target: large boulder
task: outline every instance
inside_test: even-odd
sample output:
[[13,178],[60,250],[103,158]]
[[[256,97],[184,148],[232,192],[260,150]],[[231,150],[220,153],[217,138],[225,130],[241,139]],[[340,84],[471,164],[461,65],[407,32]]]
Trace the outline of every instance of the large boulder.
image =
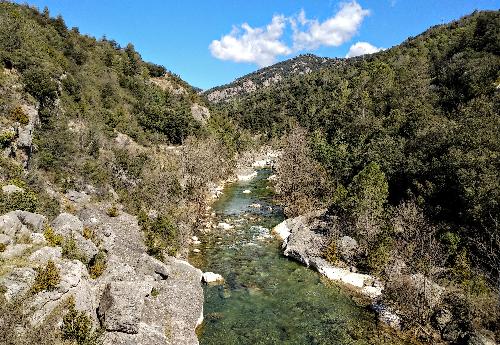
[[9,273],[5,276],[0,279],[0,283],[6,290],[4,294],[5,298],[9,301],[17,297],[24,295],[30,288],[35,280],[36,274],[35,270],[33,268],[25,267],[23,268],[15,268]]
[[322,255],[322,251],[328,240],[325,235],[316,231],[315,232],[307,222],[309,217],[301,216],[288,220],[288,226],[290,230],[290,234],[285,242],[284,255],[292,258],[302,263],[307,266],[310,266],[311,259],[323,256]]
[[6,185],[2,187],[2,192],[5,194],[9,195],[15,193],[22,193],[26,190],[15,185],[9,184],[11,185]]
[[52,222],[52,226],[55,232],[64,236],[70,236],[75,233],[82,234],[84,228],[83,224],[78,217],[68,213],[62,213]]
[[8,213],[1,216],[0,217],[0,233],[8,236],[14,238],[21,229],[23,225],[17,216],[16,212],[14,211]]
[[98,314],[102,324],[107,331],[114,332],[118,332],[130,334],[137,334],[139,331],[139,325],[141,318],[144,305],[144,300],[146,296],[150,294],[153,286],[147,282],[139,282],[112,282],[107,285],[99,303]]
[[16,214],[21,223],[29,227],[34,232],[39,233],[43,232],[47,223],[47,219],[45,216],[31,212],[18,210],[19,211],[15,211]]
[[357,241],[351,237],[347,236],[344,236],[339,239],[337,243],[340,256],[344,261],[349,262],[355,258],[358,255],[359,251],[359,246]]

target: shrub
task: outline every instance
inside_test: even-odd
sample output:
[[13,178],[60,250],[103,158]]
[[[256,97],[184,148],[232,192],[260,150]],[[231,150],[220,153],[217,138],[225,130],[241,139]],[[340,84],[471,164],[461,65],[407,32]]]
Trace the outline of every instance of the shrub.
[[7,131],[1,134],[0,135],[0,148],[2,148],[3,149],[8,147],[15,137],[16,135],[16,133],[12,131]]
[[68,302],[68,310],[63,318],[63,322],[61,326],[61,331],[63,339],[73,341],[80,345],[90,345],[99,344],[99,334],[92,330],[92,319],[83,312],[76,310],[74,299],[72,296]]
[[63,242],[64,238],[60,235],[55,233],[52,227],[51,227],[47,225],[45,228],[44,232],[44,236],[48,243],[51,247],[60,246]]
[[35,212],[37,207],[38,202],[37,197],[35,193],[31,191],[25,191],[23,192],[17,192],[7,195],[0,193],[0,212],[3,213],[16,210],[22,210],[31,212]]
[[3,243],[0,243],[0,252],[4,252],[7,246]]
[[119,211],[117,207],[115,205],[107,209],[106,214],[110,217],[117,217],[119,215]]
[[34,294],[45,290],[50,291],[54,290],[56,286],[60,283],[60,275],[58,269],[52,260],[49,260],[45,268],[38,269],[37,275],[34,283],[30,291]]
[[146,245],[148,248],[148,254],[155,257],[161,261],[163,258],[163,253],[166,252],[170,255],[174,256],[177,252],[180,246],[178,232],[177,228],[167,216],[160,216],[156,218],[157,219],[144,221],[142,227],[146,237]]
[[71,236],[72,237],[66,238],[64,240],[62,246],[62,254],[64,258],[71,260],[78,260],[87,265],[88,261],[85,257],[81,251],[77,246],[75,239]]
[[151,290],[151,296],[153,297],[157,297],[159,294],[160,293],[158,289],[154,288]]
[[88,268],[90,276],[93,279],[100,277],[106,268],[106,264],[107,260],[106,254],[104,251],[100,250],[96,256],[89,262]]
[[11,117],[14,121],[18,122],[22,125],[26,125],[29,124],[29,118],[22,108],[21,106],[18,106],[14,108],[11,113]]
[[334,265],[337,264],[338,260],[337,249],[337,243],[335,239],[332,239],[328,246],[326,246],[323,252],[323,257],[330,263]]

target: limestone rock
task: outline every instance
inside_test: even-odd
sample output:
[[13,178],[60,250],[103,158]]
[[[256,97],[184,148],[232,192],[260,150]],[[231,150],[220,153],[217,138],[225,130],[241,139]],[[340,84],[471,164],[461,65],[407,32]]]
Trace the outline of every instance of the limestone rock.
[[27,267],[23,268],[15,268],[9,273],[4,277],[0,279],[0,284],[4,286],[6,289],[4,296],[9,301],[16,297],[21,296],[27,292],[28,292],[34,281],[36,276],[36,271],[32,268]]
[[61,258],[62,256],[62,249],[59,247],[43,247],[30,255],[29,258],[30,261],[35,262],[39,264],[46,264],[49,260],[56,261],[56,260]]
[[35,232],[39,233],[43,232],[47,223],[47,219],[45,216],[34,213],[32,213],[27,211],[23,211],[17,210],[19,211],[15,211],[18,218],[23,224],[29,227]]
[[0,244],[6,246],[12,243],[12,238],[9,236],[4,234],[0,234]]
[[25,190],[15,185],[10,184],[2,187],[2,192],[5,194],[9,195],[15,193],[24,193]]
[[145,282],[113,282],[107,285],[104,293],[100,301],[98,311],[98,315],[105,329],[112,332],[119,332],[131,334],[137,334],[139,331],[139,323],[141,319],[144,302],[145,297],[150,294],[153,286],[149,283]]
[[14,238],[21,229],[23,224],[21,222],[17,216],[16,212],[14,211],[13,211],[8,213],[1,216],[0,217],[0,233],[8,236]]
[[31,248],[31,245],[27,244],[12,244],[8,246],[7,246],[5,250],[4,251],[0,253],[0,258],[5,259],[3,260],[8,260],[23,256],[27,250]]
[[84,228],[83,224],[78,217],[68,213],[61,213],[52,223],[52,227],[54,228],[55,232],[64,236],[69,236],[73,234],[73,233],[77,233],[82,234]]
[[351,237],[347,236],[342,236],[338,242],[338,247],[339,253],[342,259],[348,262],[350,261],[357,256],[359,250],[359,246],[356,240]]
[[219,274],[218,274],[211,272],[204,272],[202,276],[202,281],[207,284],[216,283],[222,283],[224,282],[224,278]]
[[84,192],[79,192],[72,190],[71,190],[66,193],[66,197],[71,201],[75,202],[76,203],[85,203],[90,201],[91,197]]
[[204,124],[206,124],[208,120],[210,117],[210,113],[209,109],[196,103],[193,103],[191,107],[191,112],[194,119]]

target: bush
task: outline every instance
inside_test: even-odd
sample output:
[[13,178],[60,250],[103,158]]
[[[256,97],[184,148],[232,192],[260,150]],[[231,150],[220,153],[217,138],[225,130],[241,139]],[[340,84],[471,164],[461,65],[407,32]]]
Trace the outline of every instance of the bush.
[[17,192],[7,195],[0,193],[0,212],[3,213],[16,210],[22,210],[31,212],[35,212],[37,207],[38,202],[37,197],[35,193],[31,191],[25,191],[23,192]]
[[178,229],[167,216],[160,216],[153,220],[142,221],[142,227],[146,237],[146,245],[148,248],[148,254],[155,257],[161,261],[163,258],[163,253],[166,252],[170,255],[174,256],[177,252],[180,246],[179,240]]
[[72,296],[68,302],[68,310],[63,318],[63,322],[61,326],[61,331],[63,339],[73,341],[80,345],[90,345],[99,344],[99,333],[92,331],[92,319],[83,312],[76,310],[74,299]]
[[85,257],[81,251],[77,246],[75,239],[71,236],[72,237],[66,238],[64,240],[62,246],[62,254],[64,258],[71,260],[78,260],[87,265],[88,261]]
[[100,277],[106,268],[106,264],[107,260],[106,254],[104,251],[100,250],[96,256],[89,262],[88,268],[90,276],[93,279]]
[[60,274],[58,269],[52,260],[49,260],[45,268],[39,268],[33,285],[31,288],[31,292],[34,294],[45,290],[50,291],[54,290],[60,282]]
[[117,217],[119,215],[119,211],[117,207],[115,206],[111,206],[113,207],[108,208],[106,212],[106,214],[110,217]]
[[3,149],[7,148],[14,139],[16,135],[16,133],[12,131],[7,131],[1,134],[0,135],[0,148]]
[[1,243],[0,244],[0,252],[4,252],[7,246],[5,245],[7,244]]
[[14,121],[18,122],[22,125],[25,125],[29,124],[30,119],[29,118],[22,108],[21,106],[18,106],[14,108],[11,113],[11,117]]
[[45,228],[44,232],[44,236],[50,246],[53,247],[60,246],[63,242],[64,239],[62,235],[56,234],[53,229],[53,228],[47,225]]
[[334,265],[337,264],[338,260],[337,249],[337,243],[336,239],[332,239],[328,246],[326,246],[323,252],[323,257],[330,263]]

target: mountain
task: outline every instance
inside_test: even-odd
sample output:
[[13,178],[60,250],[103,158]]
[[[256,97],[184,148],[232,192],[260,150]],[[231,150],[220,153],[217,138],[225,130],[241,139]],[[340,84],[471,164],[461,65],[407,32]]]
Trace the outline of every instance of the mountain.
[[333,59],[316,56],[312,54],[304,54],[259,70],[239,78],[231,83],[224,85],[215,87],[204,92],[202,94],[206,96],[210,102],[217,103],[223,101],[227,101],[233,98],[240,97],[256,91],[261,88],[269,87],[293,75],[300,75],[310,73],[319,69],[334,65],[341,64],[344,59]]

